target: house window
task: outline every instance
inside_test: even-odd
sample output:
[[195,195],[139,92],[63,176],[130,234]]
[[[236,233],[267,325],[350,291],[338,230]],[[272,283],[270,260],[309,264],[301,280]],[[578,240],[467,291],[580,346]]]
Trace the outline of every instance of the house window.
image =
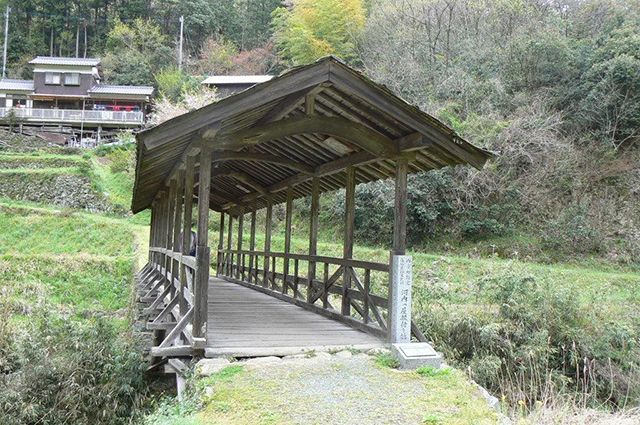
[[60,73],[47,72],[46,74],[45,72],[45,84],[52,85],[60,85]]
[[67,73],[66,75],[65,73],[64,84],[67,85],[80,85],[80,74],[78,73]]

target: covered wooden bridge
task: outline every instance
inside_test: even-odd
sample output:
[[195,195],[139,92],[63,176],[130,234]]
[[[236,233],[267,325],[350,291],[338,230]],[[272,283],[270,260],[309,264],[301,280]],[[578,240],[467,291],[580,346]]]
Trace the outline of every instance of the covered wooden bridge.
[[[156,336],[152,354],[163,359],[204,354],[243,356],[280,355],[311,349],[352,346],[361,348],[425,338],[411,322],[411,260],[405,255],[407,187],[407,174],[462,164],[481,168],[491,155],[458,137],[453,130],[331,56],[308,66],[298,67],[276,78],[138,134],[136,178],[132,208],[134,213],[151,208],[150,261],[140,274],[140,299]],[[353,258],[355,185],[388,178],[395,178],[395,216],[390,262],[379,263]],[[344,251],[341,257],[319,255],[317,245],[320,193],[345,188]],[[293,200],[310,196],[308,251],[292,252],[291,235]],[[279,202],[286,205],[284,249],[280,253],[272,250],[272,210]],[[210,210],[220,213],[219,244],[211,253],[208,233]],[[191,223],[197,215],[197,239],[195,256],[190,255]],[[264,246],[256,245],[256,237],[264,233]]]

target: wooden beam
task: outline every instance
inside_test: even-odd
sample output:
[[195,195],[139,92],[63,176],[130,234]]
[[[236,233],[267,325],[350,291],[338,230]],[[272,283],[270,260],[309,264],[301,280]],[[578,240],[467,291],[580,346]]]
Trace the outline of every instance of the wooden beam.
[[368,81],[346,66],[339,64],[332,64],[330,76],[330,80],[339,90],[356,97],[376,107],[395,119],[427,136],[429,140],[438,145],[444,150],[479,169],[482,168],[487,159],[486,155],[480,150],[467,144],[471,151],[458,144],[459,140],[453,131],[437,120],[403,101],[391,95],[379,87],[373,85]]
[[[312,194],[310,216],[309,256],[317,256],[317,239],[319,223],[319,209],[320,187],[318,178],[314,178],[312,182]],[[308,261],[308,280],[309,284],[307,288],[307,302],[312,303],[313,296],[312,283],[315,279],[316,273],[316,265],[314,261]]]
[[315,114],[315,93],[311,93],[306,95],[305,100],[305,113],[307,116],[311,116]]
[[306,174],[313,174],[314,168],[306,164],[273,155],[263,153],[255,152],[218,151],[217,150],[214,160],[215,162],[231,160],[263,162],[275,164],[284,166]]
[[[345,197],[345,222],[343,248],[343,259],[352,259],[353,255],[354,234],[355,222],[355,192],[356,180],[355,169],[349,166],[346,171],[346,177],[345,186],[346,190]],[[351,277],[350,270],[345,267],[343,278],[342,297],[342,314],[346,316],[350,316],[351,301],[349,297],[349,292],[351,285]]]
[[251,89],[207,106],[184,116],[173,119],[155,128],[142,132],[139,136],[147,149],[155,149],[184,134],[184,128],[192,128],[195,132],[211,123],[212,119],[222,121],[238,113],[276,101],[291,92],[292,87],[298,88],[299,91],[315,87],[322,83],[329,82],[330,61],[326,60],[321,63],[311,65],[287,72],[287,78],[280,78],[258,85]]
[[210,144],[203,144],[200,153],[200,161],[201,165],[199,178],[198,199],[198,225],[196,259],[197,263],[196,272],[196,279],[194,279],[194,295],[193,336],[200,338],[206,337],[206,328],[208,305],[208,290],[210,259],[210,250],[208,244],[209,200],[211,181],[211,149]]
[[[266,188],[267,191],[272,194],[284,190],[288,187],[297,185],[313,179],[322,177],[336,173],[350,166],[356,167],[360,165],[364,165],[379,160],[375,156],[365,151],[361,151],[347,155],[336,160],[317,166],[312,175],[304,174],[298,174],[289,178],[285,179]],[[236,202],[226,204],[221,208],[226,209],[236,205],[245,205],[258,199],[262,194],[256,192],[245,195]]]
[[307,133],[318,133],[349,141],[364,150],[380,157],[386,157],[398,153],[397,145],[389,138],[365,125],[339,117],[330,117],[314,115],[310,116],[305,116],[289,118],[266,124],[260,127],[254,127],[227,135],[218,135],[217,144],[224,149],[236,149],[290,136]]
[[257,182],[250,176],[244,172],[236,171],[219,170],[214,173],[213,177],[225,176],[233,178],[238,181],[245,185],[250,187],[262,195],[265,195],[269,193],[261,184]]
[[407,209],[407,177],[408,161],[405,159],[397,159],[396,164],[395,191],[394,226],[393,237],[393,253],[396,255],[404,255],[406,251],[406,238],[407,234],[406,225],[407,219],[406,215]]

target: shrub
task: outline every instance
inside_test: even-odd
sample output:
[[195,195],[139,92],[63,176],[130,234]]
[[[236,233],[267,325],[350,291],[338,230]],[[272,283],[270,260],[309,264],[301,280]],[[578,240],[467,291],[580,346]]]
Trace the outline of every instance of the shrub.
[[581,303],[579,294],[570,289],[557,287],[544,278],[534,277],[514,266],[510,270],[494,274],[478,282],[475,291],[483,296],[477,302],[484,306],[477,310],[470,308],[459,314],[452,314],[430,303],[418,319],[419,325],[454,365],[466,368],[475,380],[496,394],[502,394],[511,406],[524,402],[528,407],[562,393],[576,395],[582,403],[594,406],[604,403],[618,407],[624,406],[627,400],[636,400],[640,392],[640,353],[635,336],[640,323],[634,315],[614,322],[601,316],[608,314],[592,309],[592,302]]
[[73,321],[49,315],[44,315],[23,324],[27,328],[21,333],[16,335],[11,347],[15,357],[10,359],[3,376],[4,385],[0,387],[0,422],[7,425],[36,423],[55,424],[128,424],[145,393],[144,364],[140,349],[135,342],[119,337],[114,326],[105,320],[87,322]]
[[574,206],[564,210],[555,220],[551,220],[542,236],[542,242],[544,247],[570,256],[577,253],[584,254],[596,253],[602,250],[602,235],[592,226],[587,214],[587,209],[582,206]]

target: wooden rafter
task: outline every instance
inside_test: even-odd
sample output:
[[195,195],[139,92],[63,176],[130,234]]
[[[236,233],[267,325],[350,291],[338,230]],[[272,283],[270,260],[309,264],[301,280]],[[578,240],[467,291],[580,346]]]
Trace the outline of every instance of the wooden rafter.
[[218,162],[230,160],[263,162],[275,164],[284,166],[306,174],[313,174],[313,167],[303,163],[285,158],[273,155],[255,152],[218,151],[214,153],[213,161]]
[[286,119],[251,128],[229,135],[219,135],[217,146],[222,149],[237,149],[247,146],[255,145],[267,141],[300,134],[311,133],[326,134],[349,142],[368,152],[381,157],[388,157],[397,154],[397,147],[391,139],[367,126],[339,117],[333,117],[313,115],[309,116],[305,115]]

